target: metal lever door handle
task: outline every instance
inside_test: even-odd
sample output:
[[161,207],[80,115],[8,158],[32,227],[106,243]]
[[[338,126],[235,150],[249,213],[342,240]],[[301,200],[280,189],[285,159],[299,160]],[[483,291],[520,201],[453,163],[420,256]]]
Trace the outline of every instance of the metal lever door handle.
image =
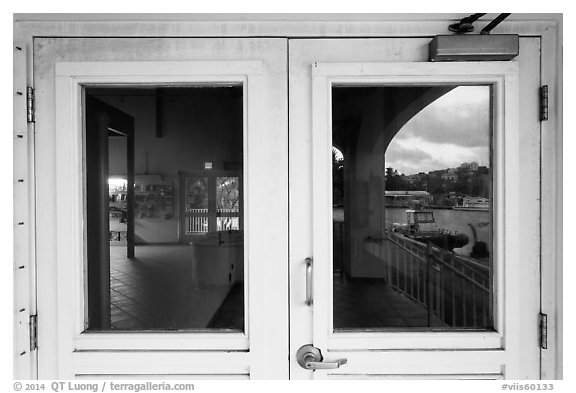
[[306,363],[306,368],[311,370],[322,369],[336,369],[343,365],[347,363],[347,359],[339,359],[333,362],[314,362],[314,361]]
[[313,371],[319,369],[335,369],[347,363],[347,359],[339,359],[334,361],[328,362],[323,362],[323,357],[320,350],[312,345],[308,344],[301,347],[296,354],[296,358],[300,366],[305,369]]
[[306,267],[306,305],[311,306],[313,302],[312,287],[312,258],[307,258],[305,259]]

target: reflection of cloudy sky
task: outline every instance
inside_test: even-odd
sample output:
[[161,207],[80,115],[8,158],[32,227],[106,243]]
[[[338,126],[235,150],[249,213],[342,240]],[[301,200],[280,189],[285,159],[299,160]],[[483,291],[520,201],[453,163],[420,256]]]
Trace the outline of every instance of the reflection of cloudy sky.
[[490,123],[489,86],[462,86],[456,88],[425,108],[407,123],[391,142],[386,152],[386,167],[392,167],[405,174],[410,174],[459,166],[461,163],[474,161],[487,166],[489,162],[489,139]]

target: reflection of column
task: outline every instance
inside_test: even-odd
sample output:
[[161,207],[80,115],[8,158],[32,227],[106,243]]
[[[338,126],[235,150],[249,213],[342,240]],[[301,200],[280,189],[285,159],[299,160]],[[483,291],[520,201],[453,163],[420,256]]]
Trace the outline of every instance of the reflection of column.
[[134,132],[133,121],[130,130],[126,130],[127,138],[126,145],[127,143],[127,258],[135,258],[135,237],[134,214],[134,160]]
[[352,212],[352,204],[354,200],[352,196],[354,174],[355,170],[355,150],[353,147],[356,141],[349,137],[349,142],[346,143],[346,149],[343,153],[345,158],[343,169],[343,194],[344,216],[344,235],[342,240],[344,245],[342,258],[343,260],[342,267],[347,276],[351,276],[352,272],[351,265],[352,258],[350,245],[351,241],[352,222],[354,220]]
[[207,178],[208,208],[208,232],[212,232],[217,230],[217,215],[216,188],[217,188],[216,181],[216,175],[208,174]]
[[244,192],[243,178],[242,173],[239,173],[238,176],[238,229],[241,231],[245,230],[244,229],[244,219],[243,215],[244,211],[244,202],[243,198]]
[[382,181],[384,165],[381,134],[383,129],[383,113],[382,109],[383,95],[383,89],[378,89],[363,97],[364,101],[358,107],[362,114],[358,127],[357,138],[353,147],[353,152],[350,156],[351,167],[349,180],[351,184],[350,205],[352,210],[350,240],[352,248],[351,257],[351,274],[356,277],[381,278],[386,277],[386,267],[378,257],[379,253],[370,252],[367,247],[367,239],[371,238],[378,239],[383,237],[383,208]]
[[100,238],[100,245],[101,249],[100,258],[100,284],[101,288],[100,293],[100,299],[101,327],[106,329],[111,327],[110,302],[110,241],[109,218],[109,198],[108,179],[109,175],[108,138],[108,129],[110,122],[110,117],[107,115],[101,115],[98,120],[98,138],[100,153],[100,166],[99,177],[101,184],[101,189],[100,226],[101,231]]
[[91,328],[106,329],[110,327],[110,263],[109,256],[110,252],[109,212],[108,166],[108,126],[110,122],[110,118],[107,114],[100,112],[95,113],[89,109],[91,101],[87,101],[86,137],[87,207],[87,224],[88,286],[89,310],[89,322]]
[[386,239],[390,238],[386,226],[386,198],[385,194],[386,190],[385,166],[385,153],[388,146],[384,146],[381,158],[383,165],[382,164],[381,181],[381,236],[383,240],[380,245],[381,249],[384,248],[381,254],[383,259],[385,258],[384,262],[385,266],[385,275],[386,283],[390,286],[391,268],[391,247],[392,243]]

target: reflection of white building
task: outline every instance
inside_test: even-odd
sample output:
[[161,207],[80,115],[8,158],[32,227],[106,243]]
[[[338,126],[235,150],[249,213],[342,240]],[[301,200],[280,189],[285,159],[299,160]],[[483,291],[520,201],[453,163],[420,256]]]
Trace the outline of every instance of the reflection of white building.
[[412,205],[417,204],[424,206],[428,206],[431,199],[430,194],[426,191],[385,191],[385,206],[393,207],[394,206],[403,207]]
[[442,179],[450,181],[454,181],[457,180],[458,177],[454,168],[451,168],[447,170],[447,172],[442,174]]
[[453,207],[456,210],[475,210],[488,211],[490,207],[490,199],[481,197],[463,197],[462,205]]
[[460,165],[460,167],[467,170],[471,172],[473,172],[477,171],[479,166],[477,162],[473,162],[467,163],[465,162]]

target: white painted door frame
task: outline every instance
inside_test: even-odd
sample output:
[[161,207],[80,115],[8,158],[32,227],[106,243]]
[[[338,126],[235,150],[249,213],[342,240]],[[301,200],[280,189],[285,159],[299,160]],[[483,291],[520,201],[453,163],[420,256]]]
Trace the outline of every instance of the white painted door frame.
[[[105,39],[49,39],[38,40],[37,71],[45,77],[37,84],[38,100],[44,106],[38,113],[37,130],[54,141],[53,145],[42,150],[37,159],[43,168],[37,168],[38,196],[46,207],[38,217],[39,226],[48,230],[37,234],[43,254],[39,258],[38,303],[39,326],[46,326],[39,333],[40,342],[46,343],[38,353],[38,373],[40,378],[118,377],[162,375],[166,378],[187,375],[191,378],[206,376],[263,379],[287,378],[288,313],[287,308],[288,278],[284,268],[287,257],[287,145],[274,143],[287,137],[285,73],[286,42],[281,39]],[[86,332],[85,317],[86,252],[83,138],[82,86],[153,85],[205,85],[237,82],[243,86],[244,237],[245,333],[215,332]],[[139,47],[157,44],[161,49],[151,57],[159,60],[145,61]],[[48,208],[53,202],[56,209]]]
[[[332,357],[348,357],[348,364],[330,373],[334,375],[371,373],[385,378],[395,374],[427,374],[425,364],[436,364],[427,372],[445,375],[451,374],[442,367],[454,367],[454,374],[471,375],[476,373],[507,378],[537,378],[539,374],[539,350],[537,346],[539,299],[539,229],[537,225],[538,203],[538,163],[534,159],[522,165],[522,176],[528,177],[519,182],[520,162],[538,153],[538,128],[537,113],[519,122],[518,111],[520,99],[524,113],[537,102],[538,65],[538,42],[526,41],[521,45],[523,52],[518,61],[525,61],[522,75],[524,86],[520,90],[516,61],[504,63],[428,63],[422,47],[427,41],[415,38],[392,39],[332,39],[290,40],[290,105],[291,231],[291,309],[293,324],[291,330],[291,354],[302,345],[312,343],[324,351],[333,351]],[[364,333],[332,333],[331,271],[332,249],[330,162],[331,118],[330,85],[337,82],[367,85],[406,83],[494,83],[496,94],[495,109],[494,150],[496,205],[495,229],[497,292],[496,333],[420,333],[416,332]],[[304,260],[307,256],[314,259],[314,302],[312,308],[304,304],[305,269]],[[292,374],[302,378],[320,378],[328,376],[326,371],[306,372],[292,359],[291,364]],[[529,212],[533,219],[521,223],[518,219],[518,208]],[[521,345],[524,332],[533,345]],[[428,360],[419,365],[413,364],[415,357]],[[518,127],[523,130],[524,138],[521,148]],[[313,167],[312,174],[302,175],[304,168]],[[518,264],[527,258],[530,266],[522,267]],[[297,222],[305,222],[306,226],[296,226]],[[452,349],[460,349],[455,357]],[[524,236],[521,248],[519,235]],[[412,63],[395,63],[408,60]],[[530,291],[520,290],[529,287]]]
[[[35,155],[40,146],[36,137],[34,123],[26,122],[26,86],[34,86],[33,57],[33,39],[41,36],[116,37],[123,36],[222,37],[262,36],[273,37],[390,37],[399,36],[430,37],[437,34],[446,34],[448,24],[467,15],[461,14],[431,14],[309,15],[292,16],[289,21],[282,15],[251,15],[216,17],[212,15],[163,15],[161,21],[153,16],[128,16],[72,15],[16,14],[14,18],[14,206],[14,318],[15,330],[13,351],[15,368],[14,375],[19,378],[35,378],[37,350],[30,351],[28,315],[35,314],[36,239],[36,232],[42,229],[36,226]],[[548,315],[548,349],[542,351],[542,379],[562,378],[562,126],[562,64],[560,55],[562,44],[562,16],[558,14],[513,15],[498,27],[498,32],[535,37],[541,41],[542,60],[541,83],[549,86],[549,119],[541,124],[542,189],[549,191],[541,195],[542,311]],[[478,29],[484,27],[491,19],[490,15],[477,21]]]

